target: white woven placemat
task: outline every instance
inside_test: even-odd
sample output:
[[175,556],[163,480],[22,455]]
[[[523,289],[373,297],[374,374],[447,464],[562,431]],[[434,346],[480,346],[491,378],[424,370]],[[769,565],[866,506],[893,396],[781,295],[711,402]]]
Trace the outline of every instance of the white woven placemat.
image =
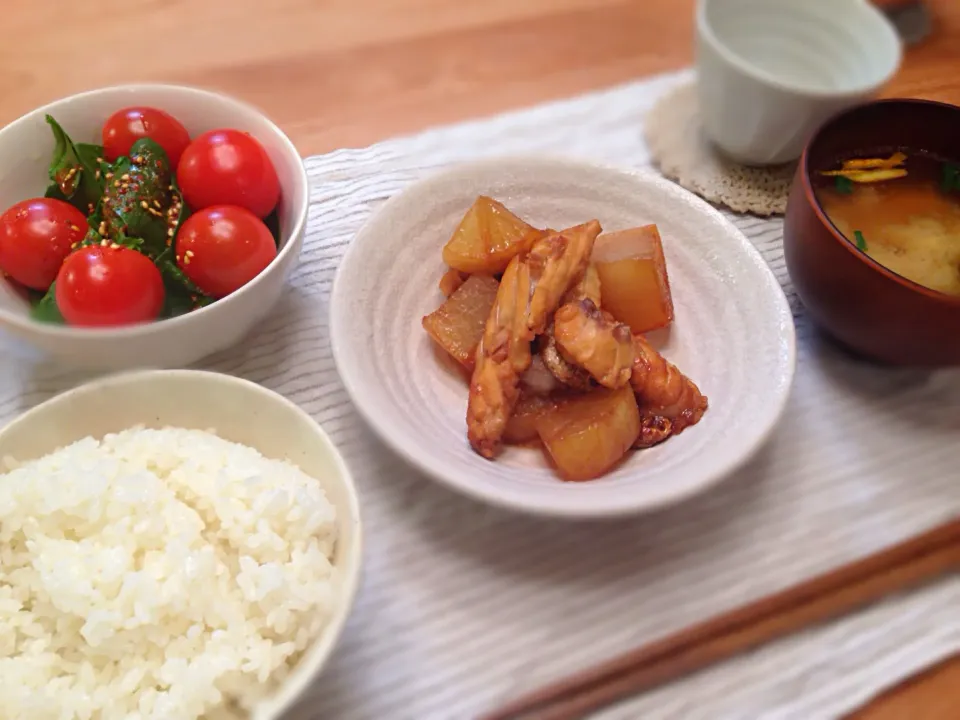
[[[408,469],[373,437],[353,410],[336,374],[327,334],[329,291],[341,254],[362,222],[385,200],[430,170],[481,155],[540,150],[630,167],[647,165],[641,117],[662,92],[690,75],[683,72],[487,120],[434,130],[359,150],[345,150],[306,160],[312,185],[308,239],[291,288],[269,321],[242,346],[201,366],[244,376],[286,395],[318,419],[344,451],[360,486],[368,540],[364,586],[346,635],[329,669],[292,717],[366,719],[468,718],[540,683],[843,563],[960,514],[960,378],[957,374],[878,369],[849,359],[814,334],[790,289],[782,257],[780,220],[733,217],[766,258],[791,297],[798,325],[799,367],[790,406],[772,442],[749,467],[714,491],[668,511],[627,521],[583,524],[537,520],[489,508],[452,494]],[[960,649],[960,578],[953,579],[717,667],[600,714],[601,718],[666,718],[814,720],[838,717],[889,685]],[[5,420],[79,379],[59,368],[30,366],[0,346],[0,420]]]

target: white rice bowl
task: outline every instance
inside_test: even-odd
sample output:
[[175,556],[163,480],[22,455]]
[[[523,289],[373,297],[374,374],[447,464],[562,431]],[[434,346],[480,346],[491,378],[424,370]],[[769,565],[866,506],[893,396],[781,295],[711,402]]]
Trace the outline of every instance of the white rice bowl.
[[21,466],[7,457],[0,480],[0,717],[39,720],[138,718],[161,720],[240,717],[260,699],[275,690],[338,609],[341,579],[332,563],[337,538],[336,511],[318,482],[290,463],[267,459],[255,450],[198,430],[134,428],[96,440],[91,437]]

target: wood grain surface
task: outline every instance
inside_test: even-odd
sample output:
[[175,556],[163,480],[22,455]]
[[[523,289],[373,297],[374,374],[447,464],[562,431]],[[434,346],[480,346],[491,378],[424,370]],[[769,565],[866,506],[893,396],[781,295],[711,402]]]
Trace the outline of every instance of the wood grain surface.
[[[160,81],[193,84],[226,91],[260,106],[289,133],[304,156],[361,144],[435,125],[537,103],[689,65],[692,59],[692,0],[384,0],[273,0],[269,3],[246,3],[227,0],[88,0],[74,3],[9,0],[4,6],[5,41],[0,49],[0,123],[5,123],[40,104],[83,89],[130,81]],[[922,97],[960,103],[960,1],[930,0],[935,22],[934,35],[907,54],[906,63],[885,94]],[[960,656],[882,696],[854,716],[855,720],[956,720],[960,715]]]

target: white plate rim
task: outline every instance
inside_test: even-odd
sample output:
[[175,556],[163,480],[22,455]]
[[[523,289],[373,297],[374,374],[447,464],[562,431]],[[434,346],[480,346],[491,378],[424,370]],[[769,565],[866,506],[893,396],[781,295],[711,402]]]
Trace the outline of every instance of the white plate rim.
[[[796,371],[796,329],[789,303],[773,272],[758,250],[741,231],[715,207],[650,169],[630,169],[599,162],[590,162],[549,154],[509,154],[463,162],[431,172],[413,181],[378,207],[364,222],[350,241],[338,266],[331,290],[329,310],[329,324],[332,355],[340,378],[355,409],[379,438],[408,464],[444,486],[487,504],[536,516],[575,519],[621,518],[649,512],[678,504],[717,485],[751,460],[770,438],[787,406]],[[541,499],[527,500],[521,495],[504,496],[447,473],[428,456],[416,453],[395,437],[392,427],[376,411],[376,402],[366,400],[368,393],[344,356],[349,341],[347,308],[349,291],[345,286],[344,271],[363,251],[361,242],[380,215],[405,202],[409,194],[422,192],[475,172],[493,169],[505,163],[550,166],[567,171],[606,172],[635,181],[639,190],[649,189],[649,185],[684,201],[697,211],[721,226],[736,240],[745,258],[758,268],[766,283],[765,295],[776,304],[775,311],[784,334],[786,354],[782,392],[770,401],[773,409],[764,427],[757,427],[752,440],[737,457],[705,474],[701,483],[653,500],[640,498],[616,503],[598,503],[581,507],[554,505]]]

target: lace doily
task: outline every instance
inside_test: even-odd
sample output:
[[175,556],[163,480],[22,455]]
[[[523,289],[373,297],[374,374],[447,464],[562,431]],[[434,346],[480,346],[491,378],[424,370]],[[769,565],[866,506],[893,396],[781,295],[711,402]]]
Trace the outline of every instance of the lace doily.
[[645,135],[652,159],[664,175],[710,202],[724,206],[734,211],[762,216],[780,215],[784,213],[796,163],[761,168],[741,165],[722,156],[704,134],[700,120],[695,82],[690,82],[680,86],[663,96],[650,111],[645,120]]

